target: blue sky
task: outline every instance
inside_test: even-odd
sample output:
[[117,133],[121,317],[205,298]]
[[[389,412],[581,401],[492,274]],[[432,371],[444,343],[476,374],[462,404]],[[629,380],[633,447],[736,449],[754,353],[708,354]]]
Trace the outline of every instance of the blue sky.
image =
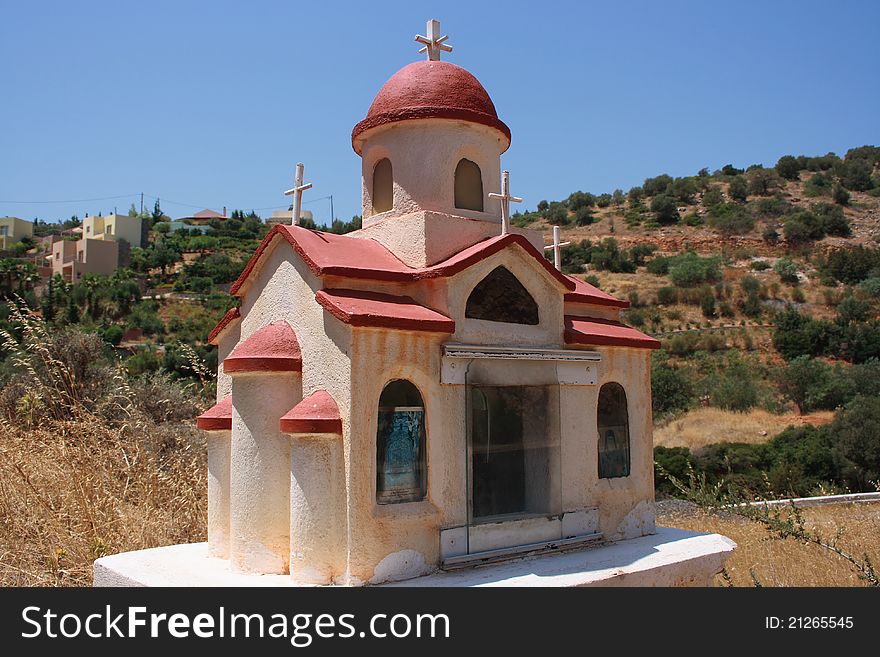
[[[412,38],[432,16],[438,18],[455,51],[444,58],[468,69],[482,81],[514,138],[501,164],[511,171],[512,192],[525,198],[524,208],[533,209],[540,199],[560,199],[577,189],[597,193],[630,187],[659,172],[687,176],[705,166],[773,164],[781,154],[821,154],[880,142],[880,1],[600,2],[415,2],[266,2],[260,1],[34,2],[0,4],[0,214],[49,220],[126,210],[140,192],[161,197],[163,210],[176,218],[203,207],[256,208],[265,216],[282,205],[297,160],[306,163],[306,180],[315,184],[305,199],[319,221],[329,219],[329,202],[318,198],[333,194],[336,217],[347,219],[360,212],[360,162],[350,145],[350,129],[364,116],[379,86],[399,68],[421,57]],[[124,198],[62,203],[14,203],[9,201],[53,201],[114,196]]]

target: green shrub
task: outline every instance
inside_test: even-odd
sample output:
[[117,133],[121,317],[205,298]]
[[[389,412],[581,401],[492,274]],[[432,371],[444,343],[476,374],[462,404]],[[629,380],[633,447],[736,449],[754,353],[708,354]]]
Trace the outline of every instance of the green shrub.
[[710,294],[706,294],[701,299],[700,304],[702,313],[704,317],[711,318],[716,316],[715,299],[714,295]]
[[687,252],[673,258],[669,263],[668,273],[673,283],[680,287],[690,287],[704,283],[714,282],[721,279],[720,259],[716,257],[701,258],[692,252]]
[[758,404],[758,391],[754,383],[754,377],[746,363],[737,358],[729,358],[725,364],[724,368],[710,380],[710,394],[713,405],[729,410],[738,411],[747,411]]
[[104,340],[115,346],[120,343],[124,333],[123,329],[118,325],[114,324],[104,329],[103,336]]
[[702,205],[708,210],[721,203],[723,203],[724,199],[720,186],[711,184],[702,197]]
[[832,197],[834,202],[842,206],[848,206],[851,199],[851,195],[843,186],[836,182],[832,189]]
[[810,211],[802,210],[789,215],[785,218],[784,229],[785,240],[792,245],[801,245],[813,240],[817,240],[822,239],[825,235],[822,220]]
[[874,248],[869,248],[860,245],[853,247],[835,250],[829,254],[823,268],[839,281],[848,284],[856,284],[872,276],[880,276],[880,249]]
[[[671,367],[655,355],[651,373],[652,401],[653,411],[656,417],[685,411],[691,406],[694,400],[694,389],[687,371]],[[658,354],[662,352],[654,352]]]
[[833,177],[827,174],[821,173],[816,173],[808,179],[804,185],[804,194],[809,197],[826,196],[831,195],[834,182]]
[[750,266],[752,270],[759,271],[764,271],[771,268],[770,263],[765,260],[756,260],[751,262]]
[[594,220],[593,212],[589,206],[581,206],[575,212],[575,217],[574,221],[577,226],[583,226],[590,225]]
[[731,199],[734,201],[742,203],[746,202],[748,197],[748,184],[744,176],[740,175],[736,175],[730,182],[728,193]]
[[643,326],[645,323],[645,315],[643,310],[637,309],[631,309],[625,312],[625,318],[629,324],[639,327]]
[[779,275],[782,282],[790,284],[796,284],[799,282],[798,271],[794,262],[789,258],[782,258],[774,265],[774,271]]
[[654,212],[657,222],[665,225],[677,223],[680,218],[678,210],[678,205],[676,199],[671,196],[664,194],[660,194],[653,198],[651,204],[651,211]]
[[690,471],[693,467],[693,461],[689,449],[685,447],[672,447],[656,446],[654,450],[655,472],[654,479],[656,493],[668,495],[675,495],[679,490],[661,473],[665,472],[673,476],[680,481],[687,481]]
[[764,217],[780,217],[791,211],[792,207],[790,203],[782,196],[775,196],[768,198],[762,198],[757,200],[754,205],[756,213]]
[[791,290],[791,298],[793,302],[798,303],[805,303],[806,299],[805,294],[801,288],[797,287]]
[[753,230],[755,226],[755,219],[747,209],[741,205],[731,203],[716,205],[709,213],[709,218],[708,222],[711,227],[726,235],[743,234],[747,233]]
[[799,175],[800,167],[797,159],[789,154],[784,156],[780,157],[776,164],[775,168],[778,174],[783,178],[789,180],[799,180]]
[[859,396],[852,400],[845,410],[838,414],[828,428],[829,435],[834,437],[838,450],[845,460],[846,466],[845,476],[853,490],[873,490],[873,482],[880,480],[880,397]]
[[826,234],[834,236],[846,237],[850,235],[851,231],[849,222],[840,206],[824,203],[820,203],[812,205],[812,211],[818,219],[820,223],[822,231]]
[[647,178],[644,182],[643,186],[644,194],[647,196],[654,196],[665,193],[667,189],[673,182],[673,178],[666,174],[662,174],[653,178]]
[[675,287],[670,286],[666,286],[659,289],[657,295],[658,303],[662,305],[671,305],[676,303],[678,299],[677,291]]

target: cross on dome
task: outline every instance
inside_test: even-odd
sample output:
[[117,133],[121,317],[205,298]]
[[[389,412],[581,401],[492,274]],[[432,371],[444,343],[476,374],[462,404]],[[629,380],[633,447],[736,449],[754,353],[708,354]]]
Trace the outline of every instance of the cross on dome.
[[500,194],[492,192],[487,195],[492,198],[499,198],[501,201],[502,236],[509,233],[509,206],[510,202],[522,202],[522,198],[511,196],[509,189],[509,171],[502,171],[501,190]]
[[431,19],[427,21],[426,32],[427,36],[415,35],[415,41],[426,45],[417,52],[422,53],[427,53],[429,61],[439,61],[441,51],[452,52],[453,47],[443,43],[448,39],[448,35],[440,36],[440,21],[435,19]]
[[302,201],[302,193],[307,190],[313,187],[311,183],[303,184],[304,172],[304,163],[296,163],[296,169],[294,187],[284,192],[285,196],[294,195],[292,215],[292,225],[299,225]]

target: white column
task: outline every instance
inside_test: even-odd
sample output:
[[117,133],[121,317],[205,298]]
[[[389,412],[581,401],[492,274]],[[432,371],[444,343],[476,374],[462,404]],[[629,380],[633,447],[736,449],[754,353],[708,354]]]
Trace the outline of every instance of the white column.
[[340,580],[346,569],[346,528],[342,439],[339,434],[291,434],[290,485],[290,576],[297,583],[328,584]]
[[227,430],[207,431],[208,487],[208,540],[209,554],[214,557],[229,558],[230,524],[230,463],[231,431]]
[[261,372],[257,373],[233,373],[233,402],[231,460],[230,557],[233,568],[240,571],[265,574],[285,574],[289,572],[290,526],[290,440],[279,429],[279,418],[301,399],[301,374],[289,372]]

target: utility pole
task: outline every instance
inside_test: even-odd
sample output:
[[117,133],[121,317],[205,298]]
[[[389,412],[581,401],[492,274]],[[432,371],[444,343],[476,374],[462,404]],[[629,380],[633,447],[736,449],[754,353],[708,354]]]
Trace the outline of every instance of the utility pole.
[[144,194],[145,193],[141,192],[140,197],[140,215],[143,216],[144,208]]
[[335,219],[333,205],[333,198],[332,194],[329,196],[331,208],[331,226]]

